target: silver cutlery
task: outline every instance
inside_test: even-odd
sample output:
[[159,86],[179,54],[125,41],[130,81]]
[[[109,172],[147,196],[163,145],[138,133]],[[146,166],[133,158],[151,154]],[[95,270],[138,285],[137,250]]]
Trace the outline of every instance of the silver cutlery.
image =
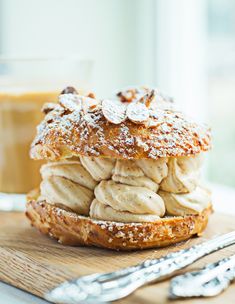
[[68,304],[83,303],[88,303],[107,302],[117,300],[125,297],[131,294],[138,288],[147,284],[167,277],[179,270],[191,264],[197,260],[213,252],[231,245],[235,243],[235,231],[216,237],[210,240],[183,250],[168,254],[164,257],[157,259],[147,260],[134,266],[125,268],[114,272],[99,274],[100,273],[85,276],[69,281],[63,283],[56,287],[45,295],[46,299],[52,302]]
[[169,298],[173,299],[185,297],[208,297],[215,296],[219,294],[229,286],[231,282],[235,279],[235,255],[225,258],[215,263],[208,265],[201,270],[197,271],[189,272],[183,275],[178,276],[172,279],[170,285]]

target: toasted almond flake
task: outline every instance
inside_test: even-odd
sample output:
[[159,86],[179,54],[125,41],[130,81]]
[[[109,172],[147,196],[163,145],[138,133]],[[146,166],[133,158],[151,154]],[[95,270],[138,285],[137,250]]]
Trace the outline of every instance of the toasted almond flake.
[[87,97],[89,97],[95,99],[96,97],[94,93],[93,92],[89,92],[87,95]]
[[64,94],[70,94],[68,93],[74,94],[78,94],[77,90],[73,87],[71,86],[67,86],[63,91],[62,89],[61,95]]
[[84,113],[91,112],[97,109],[100,104],[101,106],[101,104],[100,100],[94,99],[95,98],[86,97],[82,97],[81,101],[82,103],[82,108],[84,112]]
[[144,103],[148,109],[149,107],[152,102],[152,101],[156,99],[156,92],[153,88],[152,90],[147,92],[147,93],[142,96],[139,97],[138,102]]
[[42,108],[41,111],[42,112],[45,114],[47,114],[51,111],[55,109],[57,105],[54,103],[45,103]]
[[68,94],[63,94],[59,96],[59,101],[61,105],[71,111],[80,111],[82,107],[81,103],[81,99],[78,95],[70,93]]
[[121,101],[124,102],[131,102],[135,101],[139,99],[147,93],[150,89],[144,86],[140,86],[142,87],[129,87],[124,89],[120,91],[116,94]]
[[126,118],[126,104],[125,104],[118,100],[103,100],[102,105],[102,110],[103,114],[108,121],[115,124],[119,124],[125,120]]
[[148,120],[149,116],[149,111],[145,104],[144,104],[140,102],[132,102],[134,103],[130,103],[127,108],[127,116],[129,119],[135,123],[142,123]]

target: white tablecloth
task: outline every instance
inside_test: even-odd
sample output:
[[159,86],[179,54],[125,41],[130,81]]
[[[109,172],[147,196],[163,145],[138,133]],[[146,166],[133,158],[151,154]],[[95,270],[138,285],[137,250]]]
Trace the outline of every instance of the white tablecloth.
[[[209,187],[212,189],[213,197],[213,203],[215,211],[224,213],[235,214],[235,189],[224,186],[214,184]],[[0,283],[0,293],[1,303],[16,304],[26,304],[28,303],[41,304],[50,303],[28,293],[23,291],[4,283]]]

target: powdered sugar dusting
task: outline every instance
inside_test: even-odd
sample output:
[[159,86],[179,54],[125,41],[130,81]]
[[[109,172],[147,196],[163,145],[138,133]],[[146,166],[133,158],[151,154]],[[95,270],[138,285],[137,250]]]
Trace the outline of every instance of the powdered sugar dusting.
[[71,111],[81,111],[82,106],[81,104],[81,100],[77,94],[73,94],[69,93],[70,94],[63,94],[59,96],[59,102],[62,106]]
[[[44,148],[53,151],[57,158],[63,157],[63,151],[66,150],[66,157],[70,157],[74,155],[99,156],[104,156],[127,159],[134,159],[139,157],[156,159],[162,157],[186,155],[194,154],[210,149],[210,130],[205,126],[197,124],[184,116],[183,114],[172,109],[164,109],[150,106],[149,110],[149,120],[144,123],[137,125],[128,119],[122,121],[125,115],[126,104],[122,102],[123,108],[118,106],[118,115],[114,114],[117,108],[113,108],[108,104],[108,110],[104,116],[104,109],[99,101],[95,102],[92,98],[83,96],[77,97],[73,94],[65,94],[60,96],[73,95],[72,102],[70,98],[62,101],[61,105],[57,104],[51,108],[37,129],[37,135],[32,145],[31,154],[33,158],[41,158],[48,157],[47,153],[42,153]],[[81,105],[87,104],[85,108]],[[130,102],[129,106],[133,106]]]
[[138,102],[132,103],[130,103],[127,108],[127,117],[132,121],[135,123],[142,123],[148,120],[149,116],[149,111],[145,105],[145,104]]
[[103,100],[102,105],[102,109],[104,117],[110,122],[115,124],[119,124],[125,120],[126,118],[126,105],[118,100]]

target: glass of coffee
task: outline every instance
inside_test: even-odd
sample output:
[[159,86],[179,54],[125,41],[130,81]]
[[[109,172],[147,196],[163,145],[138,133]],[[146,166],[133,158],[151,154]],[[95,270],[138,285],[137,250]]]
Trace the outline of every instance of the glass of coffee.
[[15,203],[20,207],[19,202],[25,200],[25,193],[37,186],[40,181],[39,169],[41,165],[40,161],[36,162],[29,159],[29,149],[36,132],[36,126],[42,118],[42,114],[40,110],[43,104],[47,102],[57,102],[58,94],[67,86],[73,86],[81,90],[85,90],[89,88],[91,78],[92,66],[92,61],[81,59],[76,57],[68,58],[0,58],[0,209],[11,210]]

